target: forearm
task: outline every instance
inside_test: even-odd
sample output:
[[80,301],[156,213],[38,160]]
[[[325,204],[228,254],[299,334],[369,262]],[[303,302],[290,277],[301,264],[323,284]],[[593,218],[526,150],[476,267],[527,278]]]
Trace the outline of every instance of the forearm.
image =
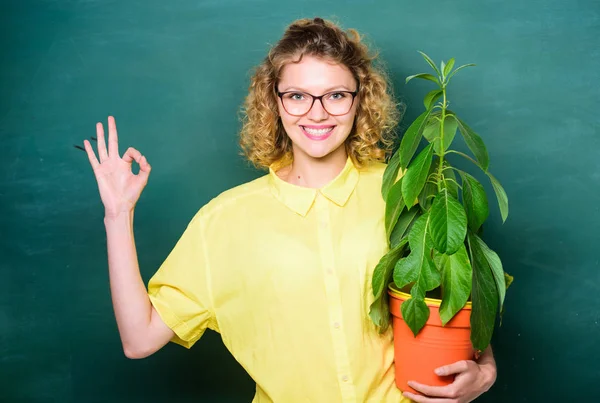
[[133,210],[129,213],[123,213],[115,217],[108,217],[104,219],[107,235],[107,240],[109,271],[111,295],[116,319],[125,354],[129,357],[140,356],[139,352],[144,350],[144,336],[148,334],[152,313],[152,307],[146,291],[145,285],[141,277],[135,245],[133,229]]

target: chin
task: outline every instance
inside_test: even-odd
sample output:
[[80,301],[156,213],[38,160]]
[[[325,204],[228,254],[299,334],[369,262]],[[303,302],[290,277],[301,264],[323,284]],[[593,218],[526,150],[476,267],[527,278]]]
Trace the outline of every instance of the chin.
[[306,145],[308,146],[301,147],[301,152],[311,158],[316,159],[321,159],[331,155],[344,146],[343,144],[339,145],[314,144]]
[[340,128],[339,126],[334,129],[336,132],[326,139],[322,141],[313,140],[304,135],[302,131],[297,132],[290,130],[289,132],[294,133],[290,137],[293,144],[294,153],[299,153],[311,159],[322,159],[332,155],[344,148],[344,143],[347,137],[343,131],[337,132]]

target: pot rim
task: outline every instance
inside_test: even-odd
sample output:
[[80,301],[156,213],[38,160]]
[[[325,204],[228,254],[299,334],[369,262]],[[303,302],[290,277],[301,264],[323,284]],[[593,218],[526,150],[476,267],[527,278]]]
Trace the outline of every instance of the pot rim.
[[[397,298],[401,298],[402,299],[407,300],[411,298],[410,294],[402,291],[396,286],[394,282],[393,282],[388,285],[389,294]],[[429,305],[440,306],[442,301],[441,299],[433,298],[428,298],[424,298],[425,303]],[[463,308],[472,309],[472,302],[468,300]]]

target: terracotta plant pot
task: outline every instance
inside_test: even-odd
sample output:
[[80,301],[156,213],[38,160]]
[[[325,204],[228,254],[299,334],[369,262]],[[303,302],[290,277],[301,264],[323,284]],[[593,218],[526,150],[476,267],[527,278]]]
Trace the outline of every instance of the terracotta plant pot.
[[470,302],[454,316],[452,320],[443,327],[439,315],[439,307],[442,301],[438,299],[425,298],[425,302],[430,309],[430,315],[428,320],[416,337],[402,318],[401,305],[404,301],[411,298],[410,294],[401,291],[392,283],[388,291],[390,298],[389,302],[393,320],[396,384],[401,391],[418,392],[408,386],[407,381],[413,380],[423,384],[434,386],[443,386],[453,382],[454,376],[439,376],[435,374],[434,369],[462,360],[474,359],[474,351],[470,339],[470,316],[472,307]]

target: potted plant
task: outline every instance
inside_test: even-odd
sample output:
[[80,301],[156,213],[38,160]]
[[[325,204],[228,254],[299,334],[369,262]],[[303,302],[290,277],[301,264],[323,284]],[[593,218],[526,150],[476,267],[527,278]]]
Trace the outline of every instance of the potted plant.
[[[382,332],[390,326],[390,312],[393,318],[397,386],[402,390],[416,392],[406,384],[410,379],[430,385],[444,385],[452,382],[454,377],[439,377],[434,374],[434,368],[464,359],[471,359],[489,345],[498,313],[502,313],[506,289],[513,279],[505,273],[498,255],[487,246],[482,238],[482,226],[489,213],[485,189],[474,176],[451,165],[447,157],[452,153],[465,158],[489,178],[497,198],[503,223],[508,215],[508,200],[504,189],[489,171],[489,156],[483,141],[449,106],[447,86],[454,75],[469,64],[454,69],[455,60],[442,61],[438,68],[426,54],[420,52],[435,74],[421,73],[407,77],[406,83],[415,78],[428,80],[438,85],[424,97],[425,110],[409,127],[403,137],[399,147],[390,160],[383,176],[382,195],[386,203],[385,226],[390,251],[383,256],[374,270],[372,281],[374,298],[369,315]],[[461,134],[473,157],[450,148],[457,132]],[[428,144],[414,156],[423,137]]]

